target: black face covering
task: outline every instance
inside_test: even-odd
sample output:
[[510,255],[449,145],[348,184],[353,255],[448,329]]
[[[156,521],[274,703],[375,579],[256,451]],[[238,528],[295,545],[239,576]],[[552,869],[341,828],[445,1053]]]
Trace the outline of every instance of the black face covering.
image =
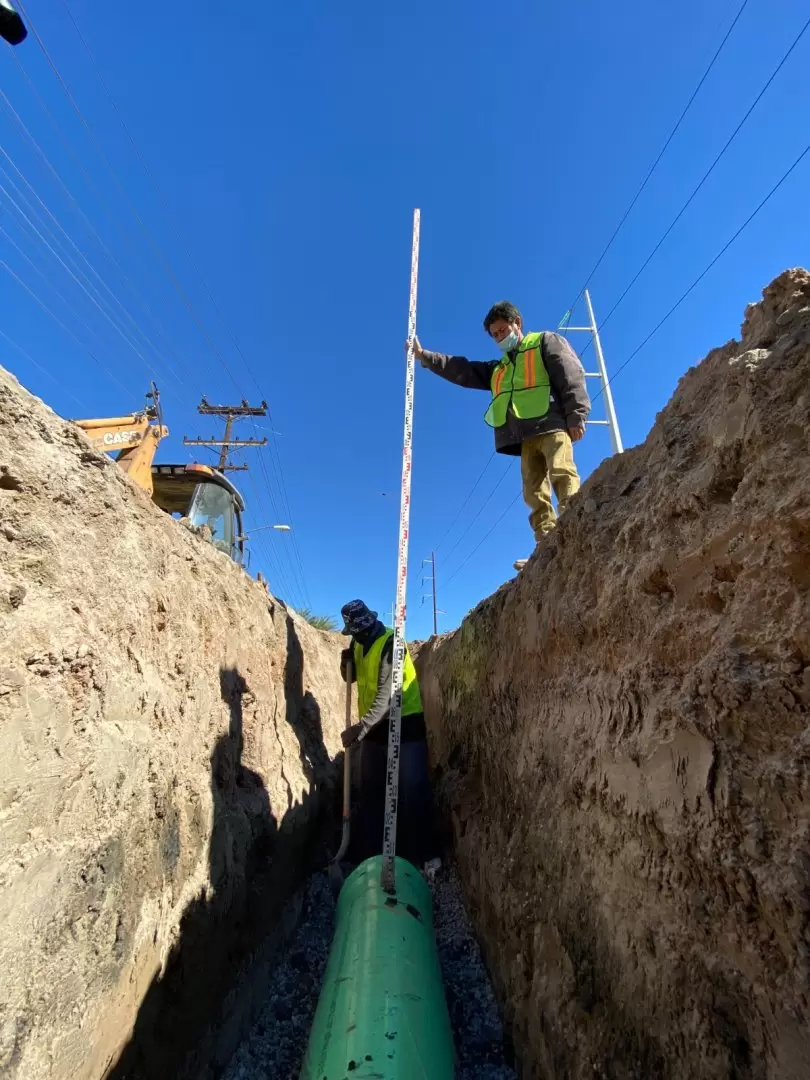
[[385,625],[378,620],[372,627],[355,635],[354,640],[360,644],[365,650],[385,632]]

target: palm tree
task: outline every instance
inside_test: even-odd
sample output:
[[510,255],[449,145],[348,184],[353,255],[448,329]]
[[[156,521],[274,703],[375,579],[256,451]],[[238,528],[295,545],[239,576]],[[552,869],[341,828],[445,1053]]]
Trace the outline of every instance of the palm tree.
[[331,632],[336,632],[338,628],[336,621],[331,616],[314,614],[310,608],[304,608],[298,614],[315,628],[322,631]]

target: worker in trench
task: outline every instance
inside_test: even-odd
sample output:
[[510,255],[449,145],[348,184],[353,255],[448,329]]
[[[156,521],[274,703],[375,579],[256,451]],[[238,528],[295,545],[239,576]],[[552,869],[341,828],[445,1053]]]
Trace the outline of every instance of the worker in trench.
[[[360,806],[352,810],[351,861],[358,863],[382,851],[390,710],[393,675],[393,630],[384,625],[362,600],[355,600],[343,606],[344,635],[352,637],[351,645],[341,655],[341,672],[345,682],[349,660],[352,665],[352,680],[357,682],[359,721],[343,732],[343,747],[359,747]],[[411,656],[406,648],[403,678],[401,740],[396,845],[397,854],[420,867],[438,857],[438,845],[429,775],[425,722],[417,676]]]
[[[582,439],[591,406],[582,363],[566,339],[554,332],[524,333],[521,313],[511,302],[495,303],[484,319],[484,328],[501,350],[501,360],[472,362],[465,357],[426,351],[415,338],[414,351],[422,366],[460,386],[491,392],[491,400],[484,419],[494,430],[496,452],[520,457],[523,497],[530,509],[529,519],[537,546],[554,529],[557,519],[551,497],[552,488],[557,499],[558,512],[563,513],[571,497],[579,490],[580,480],[573,457],[573,443]],[[516,570],[522,570],[528,559],[518,559],[514,564]]]

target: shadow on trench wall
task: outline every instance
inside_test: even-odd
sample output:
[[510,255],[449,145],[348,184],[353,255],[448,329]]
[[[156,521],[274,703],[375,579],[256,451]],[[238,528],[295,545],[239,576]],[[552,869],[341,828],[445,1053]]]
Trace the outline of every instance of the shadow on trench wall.
[[[209,851],[209,885],[183,912],[178,938],[160,975],[156,975],[141,1003],[130,1040],[104,1080],[175,1080],[216,1076],[236,1046],[219,1046],[211,1028],[219,1022],[230,1025],[230,1043],[239,1042],[239,1025],[222,1005],[233,997],[234,986],[250,968],[253,954],[277,934],[286,906],[308,869],[307,850],[309,831],[300,828],[318,814],[311,791],[296,805],[291,796],[280,826],[272,812],[268,794],[260,776],[242,764],[243,738],[242,700],[248,686],[238,670],[224,667],[220,673],[221,694],[230,711],[229,732],[218,739],[210,756],[213,820]],[[321,760],[328,771],[329,757],[322,739],[319,708],[313,698],[317,731],[306,733],[315,753],[320,735]],[[263,955],[258,992],[272,965],[272,956]],[[287,721],[304,731],[308,724],[292,714],[288,696]],[[253,1015],[248,1015],[241,1027],[248,1027]],[[255,1012],[256,1001],[248,1007]]]
[[292,728],[298,741],[301,765],[311,790],[315,791],[329,774],[330,757],[324,743],[320,706],[312,693],[304,690],[304,655],[292,617],[287,613],[286,620],[287,651],[284,678],[285,706],[285,719]]

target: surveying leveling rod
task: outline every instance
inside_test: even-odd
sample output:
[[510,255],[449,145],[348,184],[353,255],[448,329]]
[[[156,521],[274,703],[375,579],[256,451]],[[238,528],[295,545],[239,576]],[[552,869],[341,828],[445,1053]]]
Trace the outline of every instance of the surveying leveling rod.
[[414,345],[415,340],[420,226],[420,210],[414,210],[410,288],[403,453],[396,602],[394,625],[393,669],[389,732],[381,883],[384,890],[390,894],[395,894],[395,858],[401,734],[402,696],[405,650],[406,596],[407,581],[409,530],[415,366]]

